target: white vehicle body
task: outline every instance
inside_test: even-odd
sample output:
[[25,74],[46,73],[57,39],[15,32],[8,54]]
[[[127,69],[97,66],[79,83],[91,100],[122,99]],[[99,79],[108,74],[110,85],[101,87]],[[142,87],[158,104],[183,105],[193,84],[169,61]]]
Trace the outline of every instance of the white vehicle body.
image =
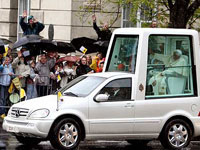
[[[59,101],[57,110],[57,95],[51,95],[26,101],[13,105],[3,123],[3,129],[13,133],[18,136],[42,138],[43,139],[48,139],[55,125],[58,122],[64,118],[72,118],[77,121],[81,129],[82,139],[90,140],[101,139],[146,140],[158,139],[163,133],[170,122],[178,124],[177,128],[180,129],[190,127],[191,132],[187,130],[186,134],[184,129],[184,131],[177,132],[174,136],[178,141],[179,136],[183,145],[176,143],[169,148],[181,148],[188,145],[187,140],[189,138],[200,136],[200,93],[199,89],[200,73],[200,65],[199,40],[198,33],[193,30],[171,29],[119,29],[115,30],[112,36],[107,55],[103,73],[85,75],[85,77],[100,78],[104,78],[87,96],[80,96],[76,97],[72,96],[64,96],[65,89],[62,97],[63,101]],[[171,49],[166,43],[171,43],[175,38],[176,48],[178,45],[177,38],[182,39],[185,47],[188,52],[186,53],[190,59],[191,65],[187,65],[192,68],[187,70],[189,75],[183,93],[170,94],[169,90],[166,95],[148,95],[147,88],[148,83],[147,79],[148,73],[148,64],[147,60],[148,56],[148,52],[149,36],[158,34],[166,50],[163,54],[168,53],[167,49]],[[123,37],[135,35],[137,36],[137,51],[134,72],[121,71],[121,72],[113,70],[116,64],[118,60],[111,59],[113,50],[116,45],[113,45],[119,35]],[[130,82],[130,98],[125,100],[108,101],[108,98],[102,98],[105,94],[101,95],[100,91],[111,82],[117,80],[123,81],[123,79],[128,79]],[[77,146],[75,142],[75,146],[72,144],[71,150]],[[37,113],[33,114],[36,110],[42,110]],[[183,124],[181,120],[187,123],[187,125]],[[188,137],[182,137],[188,133]],[[65,146],[59,148],[64,150]],[[186,43],[191,40],[190,44]],[[187,48],[189,44],[191,48]],[[109,67],[112,69],[110,73]],[[171,132],[169,131],[168,138]],[[71,145],[65,148],[70,148]],[[188,35],[190,38],[186,39]],[[99,99],[96,97],[100,95]],[[86,84],[85,88],[88,88]]]

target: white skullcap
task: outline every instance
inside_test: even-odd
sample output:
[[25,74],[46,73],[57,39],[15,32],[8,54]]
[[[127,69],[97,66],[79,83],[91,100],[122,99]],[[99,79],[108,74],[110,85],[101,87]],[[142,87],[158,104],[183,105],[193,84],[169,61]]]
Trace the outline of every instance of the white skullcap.
[[176,49],[175,51],[174,49],[174,53],[175,53],[179,56],[183,55],[182,54],[182,51],[180,49]]

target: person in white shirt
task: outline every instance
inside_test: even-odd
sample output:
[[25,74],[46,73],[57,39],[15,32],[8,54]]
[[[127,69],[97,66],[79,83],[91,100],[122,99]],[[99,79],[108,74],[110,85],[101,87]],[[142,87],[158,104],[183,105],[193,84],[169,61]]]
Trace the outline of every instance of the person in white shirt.
[[67,83],[74,79],[74,78],[76,74],[74,63],[75,62],[71,62],[70,61],[66,62],[63,69],[64,73],[64,77],[63,75],[60,83],[60,87],[64,87]]
[[156,59],[162,61],[165,65],[165,70],[154,75],[150,79],[148,83],[150,85],[152,85],[153,89],[154,95],[163,95],[167,94],[167,85],[166,80],[167,76],[180,76],[187,77],[188,71],[187,73],[187,69],[185,69],[188,64],[186,59],[182,56],[182,51],[178,49],[174,51],[173,50],[173,54],[174,55],[170,56],[159,54],[154,53],[154,59]]

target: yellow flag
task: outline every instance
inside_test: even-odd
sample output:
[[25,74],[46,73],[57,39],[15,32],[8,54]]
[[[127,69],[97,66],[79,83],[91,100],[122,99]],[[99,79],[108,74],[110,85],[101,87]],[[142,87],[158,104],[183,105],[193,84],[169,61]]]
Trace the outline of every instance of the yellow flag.
[[25,97],[26,95],[25,90],[21,88],[20,91],[20,97],[21,99]]
[[62,96],[61,92],[58,92],[58,101],[60,101]]
[[61,79],[61,77],[59,73],[57,76],[57,81],[58,83]]
[[87,49],[83,46],[81,46],[80,51],[85,54],[87,51]]
[[6,57],[8,52],[8,45],[6,45],[4,46],[5,50],[5,54],[4,52],[3,57]]
[[55,110],[59,111],[59,106],[60,102],[62,102],[63,101],[61,92],[59,91],[57,94],[57,109]]

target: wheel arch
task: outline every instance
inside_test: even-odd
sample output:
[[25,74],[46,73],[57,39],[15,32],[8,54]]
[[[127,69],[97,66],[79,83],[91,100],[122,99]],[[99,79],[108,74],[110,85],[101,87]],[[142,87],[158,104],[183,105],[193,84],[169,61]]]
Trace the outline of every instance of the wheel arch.
[[165,122],[164,126],[163,126],[159,136],[159,139],[166,126],[169,122],[176,119],[180,119],[186,121],[188,123],[192,130],[192,136],[194,133],[194,127],[192,122],[188,117],[180,115],[176,115],[178,116],[174,116],[170,118]]
[[48,137],[50,137],[51,131],[52,131],[54,126],[55,126],[56,123],[65,118],[71,118],[75,120],[79,123],[82,130],[81,139],[82,140],[84,140],[86,135],[85,128],[85,127],[81,119],[77,116],[73,114],[64,114],[60,116],[54,120],[53,124],[52,124],[50,129],[49,132]]

